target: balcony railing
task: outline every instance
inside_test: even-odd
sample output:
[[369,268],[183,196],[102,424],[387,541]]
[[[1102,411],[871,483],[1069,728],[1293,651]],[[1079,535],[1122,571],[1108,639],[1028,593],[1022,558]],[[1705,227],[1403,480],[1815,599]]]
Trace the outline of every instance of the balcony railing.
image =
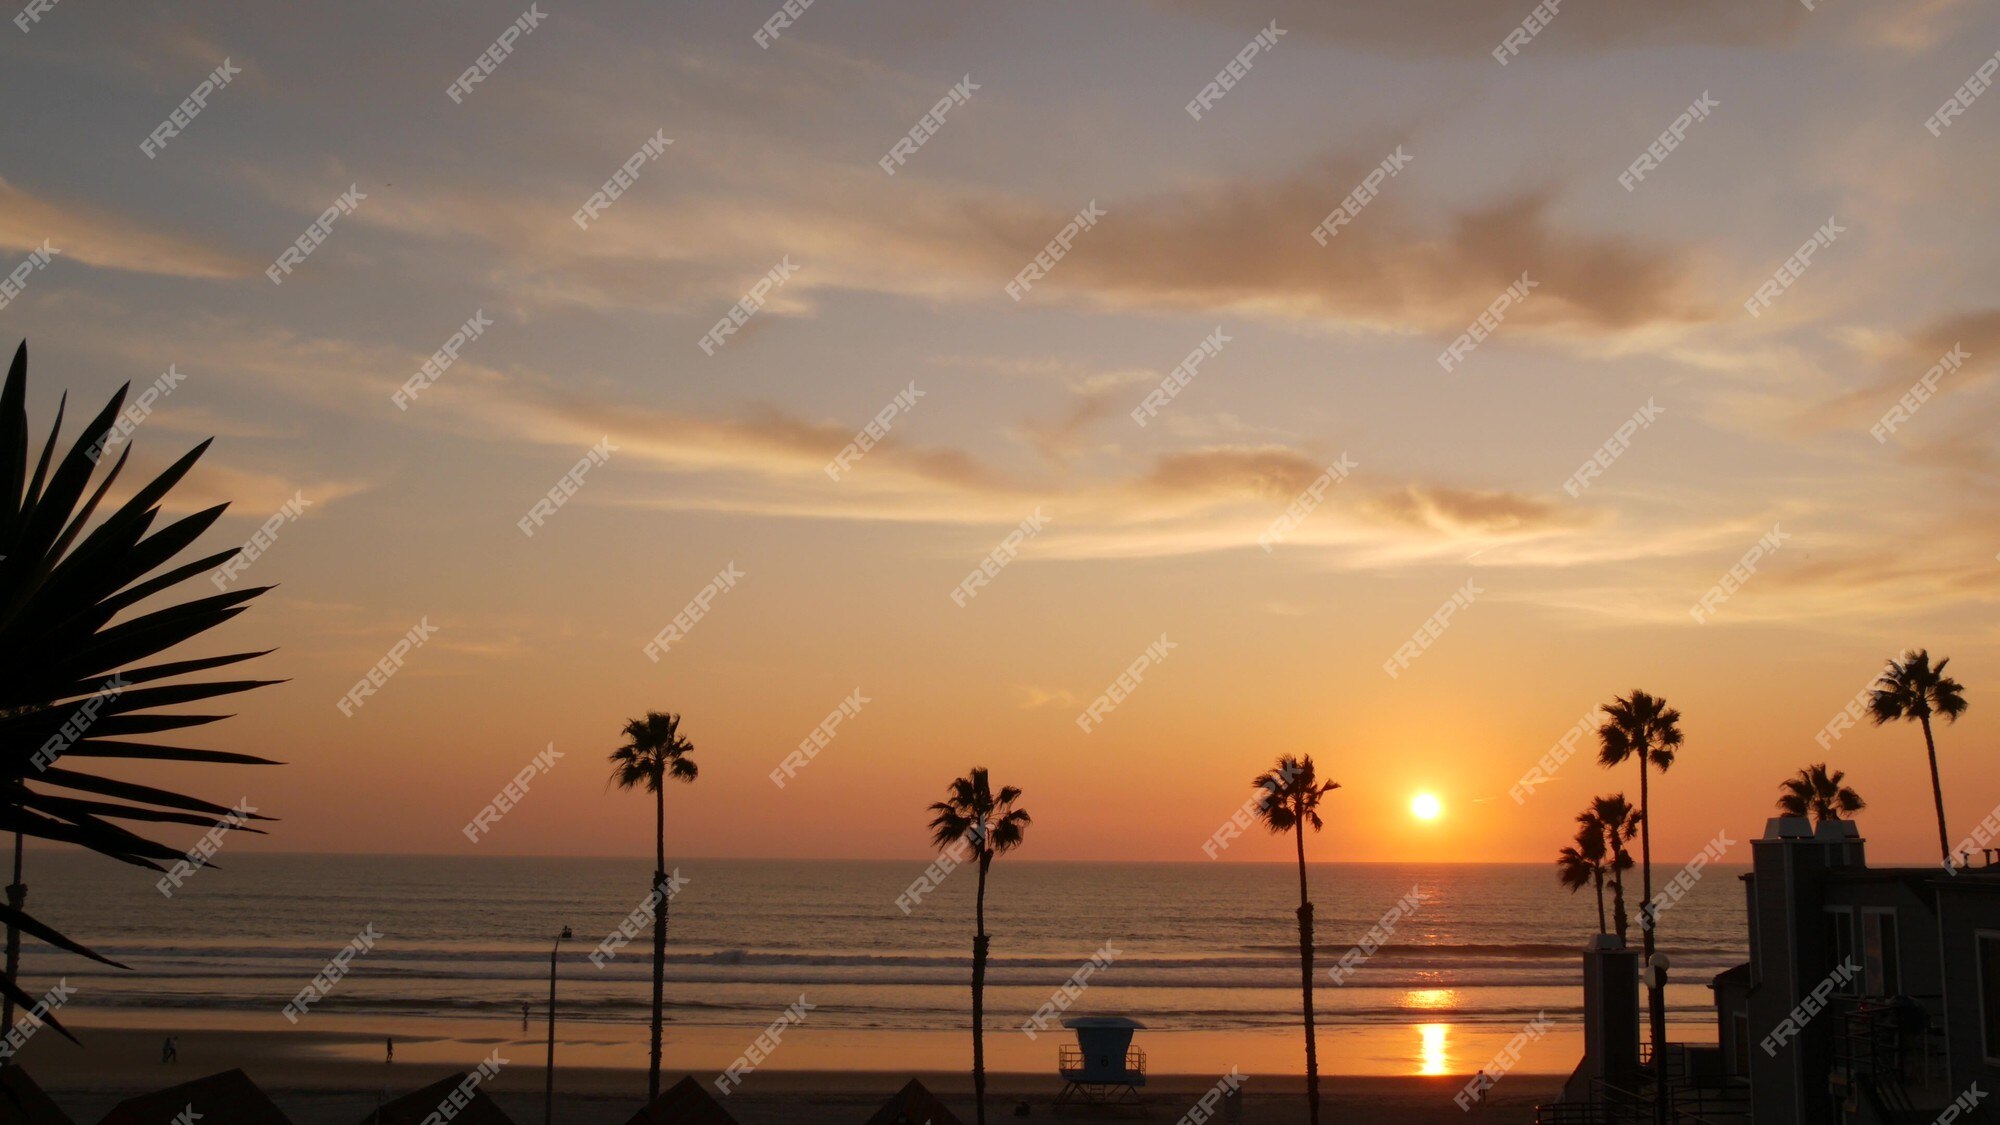
[[[1112,1069],[1112,1060],[1102,1056],[1087,1056],[1079,1046],[1071,1044],[1059,1046],[1059,1070],[1063,1077],[1074,1080],[1095,1078],[1101,1076],[1116,1078],[1118,1072]],[[1142,1048],[1128,1047],[1123,1062],[1123,1071],[1128,1074],[1146,1074],[1146,1054]]]

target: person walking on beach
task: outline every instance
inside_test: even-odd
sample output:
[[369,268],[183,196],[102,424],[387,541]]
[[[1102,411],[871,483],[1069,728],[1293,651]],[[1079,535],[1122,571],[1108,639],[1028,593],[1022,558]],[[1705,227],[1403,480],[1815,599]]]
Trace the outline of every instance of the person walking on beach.
[[177,1062],[177,1043],[175,1037],[169,1036],[164,1039],[162,1047],[162,1063],[165,1064]]
[[393,1064],[394,1048],[393,1036],[386,1036],[385,1041],[386,1055],[385,1064]]
[[524,1003],[521,1007],[523,1022],[523,1032],[527,1031],[529,1026],[530,1012],[530,1004]]

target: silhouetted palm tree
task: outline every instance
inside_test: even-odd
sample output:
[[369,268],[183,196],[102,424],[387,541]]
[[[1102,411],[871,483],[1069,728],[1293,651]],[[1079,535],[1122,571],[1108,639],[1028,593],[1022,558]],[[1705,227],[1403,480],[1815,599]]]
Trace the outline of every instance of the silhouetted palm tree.
[[1865,802],[1856,791],[1843,785],[1845,771],[1835,770],[1830,772],[1824,763],[1809,766],[1781,783],[1781,795],[1776,805],[1784,815],[1792,817],[1810,817],[1815,824],[1841,819],[1843,814],[1852,814],[1865,808]]
[[1574,844],[1560,849],[1557,862],[1559,883],[1573,893],[1594,883],[1600,935],[1607,932],[1604,892],[1604,883],[1607,855],[1603,829],[1587,811],[1579,817],[1580,822]]
[[983,1051],[983,987],[990,942],[984,923],[984,903],[988,872],[994,858],[1019,846],[1032,819],[1027,810],[1013,807],[1023,794],[1018,787],[1006,786],[996,794],[991,790],[987,768],[974,767],[968,776],[955,779],[948,788],[948,799],[928,806],[934,815],[930,823],[933,843],[942,850],[963,843],[977,852],[978,876],[972,984],[973,1067],[978,1124],[985,1125],[985,1075]]
[[1309,754],[1302,759],[1287,755],[1278,758],[1274,768],[1254,778],[1252,787],[1260,790],[1260,818],[1273,833],[1296,833],[1299,874],[1300,904],[1297,911],[1300,947],[1309,1113],[1311,1125],[1318,1125],[1320,1105],[1317,1064],[1313,994],[1313,910],[1307,886],[1304,841],[1306,827],[1319,831],[1324,824],[1317,810],[1323,795],[1341,787],[1335,782],[1317,782],[1314,760]]
[[[70,843],[154,872],[185,855],[112,822],[129,821],[260,831],[245,824],[271,817],[85,771],[87,763],[104,759],[276,765],[267,758],[128,739],[200,726],[227,716],[159,711],[252,689],[279,681],[178,679],[262,656],[267,650],[166,661],[160,656],[237,615],[269,587],[253,587],[161,605],[174,587],[229,562],[239,547],[176,564],[174,560],[217,521],[228,505],[211,506],[160,525],[165,498],[211,444],[204,441],[106,513],[99,510],[127,462],[129,442],[101,480],[92,483],[112,430],[122,419],[126,387],[86,423],[62,458],[55,457],[63,409],[32,468],[26,402],[26,343],[16,351],[0,396],[0,831]],[[114,965],[30,916],[16,901],[0,908],[0,923],[44,942]],[[26,1007],[35,1004],[10,971],[0,973],[0,994]]]
[[1918,649],[1890,662],[1873,689],[1870,706],[1872,718],[1877,725],[1900,719],[1920,721],[1926,742],[1942,853],[1945,866],[1953,866],[1931,721],[1931,714],[1941,714],[1952,723],[1967,709],[1962,685],[1945,674],[1948,658],[1931,667],[1927,650]]
[[1587,810],[1577,817],[1580,827],[1595,830],[1601,834],[1604,848],[1609,852],[1609,869],[1613,890],[1613,919],[1617,936],[1623,945],[1627,935],[1629,919],[1624,890],[1624,873],[1633,869],[1634,861],[1626,845],[1640,834],[1644,815],[1632,807],[1623,793],[1596,797]]
[[690,784],[698,777],[698,765],[689,757],[695,746],[679,733],[680,714],[649,711],[643,718],[627,721],[622,732],[627,742],[612,752],[613,780],[622,790],[642,786],[656,797],[656,867],[653,896],[657,900],[654,911],[653,982],[648,1103],[659,1096],[664,1010],[664,980],[669,888],[664,855],[664,781],[669,776]]
[[1617,697],[1604,709],[1608,717],[1600,729],[1600,764],[1611,768],[1635,756],[1640,761],[1640,786],[1641,864],[1643,898],[1640,906],[1644,957],[1650,962],[1655,944],[1650,864],[1650,814],[1648,777],[1652,766],[1664,772],[1672,765],[1683,738],[1678,726],[1680,712],[1667,706],[1665,700],[1635,689],[1628,697]]

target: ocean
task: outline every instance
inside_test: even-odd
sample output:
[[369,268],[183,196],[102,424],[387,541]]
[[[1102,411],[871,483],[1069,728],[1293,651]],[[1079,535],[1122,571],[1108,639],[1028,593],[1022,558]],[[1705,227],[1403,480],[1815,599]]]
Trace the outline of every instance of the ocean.
[[[382,935],[312,1012],[519,1020],[522,1004],[544,1010],[552,937],[566,924],[575,933],[559,953],[563,1020],[642,1025],[649,1014],[650,922],[600,967],[589,956],[647,896],[651,860],[226,854],[165,898],[151,873],[76,852],[30,853],[26,879],[33,913],[131,969],[123,972],[29,942],[23,971],[31,991],[62,977],[77,991],[72,1006],[106,1019],[137,1008],[278,1013],[330,959],[367,929]],[[1296,867],[1284,864],[1031,862],[1005,857],[994,864],[986,909],[993,950],[986,1003],[992,1028],[1017,1028],[1095,956],[1099,962],[1064,1015],[1131,1015],[1160,1030],[1227,1031],[1297,1025]],[[927,1030],[964,1025],[976,870],[960,867],[906,915],[897,905],[924,862],[689,859],[673,864],[686,882],[672,902],[667,989],[672,1022],[760,1029],[803,993],[817,1029]],[[1594,893],[1563,891],[1551,865],[1324,864],[1309,869],[1317,916],[1317,1005],[1324,1026],[1437,1022],[1512,1027],[1542,1011],[1572,1020],[1580,1007],[1577,952],[1596,931]],[[1678,1022],[1694,1023],[1711,1003],[1707,980],[1747,956],[1739,866],[1716,864],[1661,920],[1661,946],[1675,962],[1668,1006]],[[1342,986],[1326,972],[1413,890],[1418,903]],[[1636,871],[1626,894],[1636,910]],[[1678,866],[1655,870],[1664,884]]]

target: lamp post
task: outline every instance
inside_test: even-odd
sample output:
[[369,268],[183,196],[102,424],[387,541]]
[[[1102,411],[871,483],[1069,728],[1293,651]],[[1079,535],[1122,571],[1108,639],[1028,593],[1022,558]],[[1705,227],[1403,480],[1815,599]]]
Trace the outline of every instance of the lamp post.
[[1667,1125],[1669,1118],[1666,1066],[1666,1044],[1664,992],[1668,980],[1670,961],[1664,953],[1654,953],[1642,973],[1642,980],[1647,990],[1651,1037],[1653,1047],[1654,1117],[1657,1125]]
[[565,925],[555,940],[551,953],[550,987],[548,1013],[547,1060],[545,1075],[545,1125],[553,1124],[554,1043],[556,1008],[557,955],[561,941],[572,937],[571,928]]

